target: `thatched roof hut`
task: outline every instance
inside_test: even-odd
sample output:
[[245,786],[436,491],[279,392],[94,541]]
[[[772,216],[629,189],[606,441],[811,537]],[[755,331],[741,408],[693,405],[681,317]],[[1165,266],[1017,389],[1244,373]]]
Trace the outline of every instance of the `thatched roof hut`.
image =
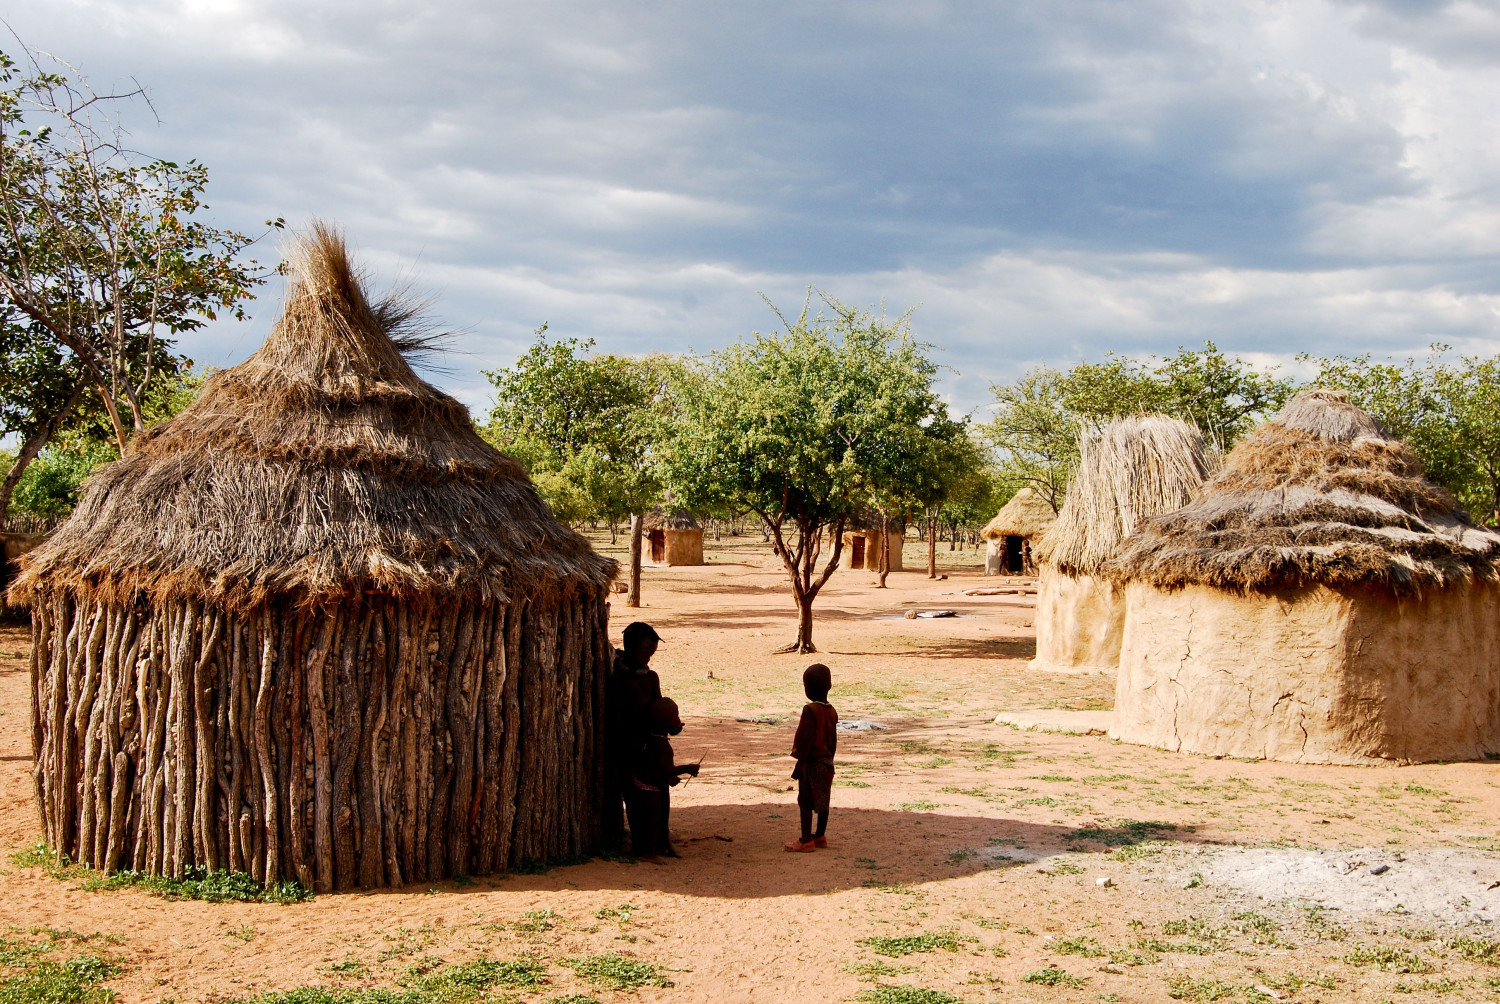
[[418,378],[402,353],[414,312],[397,302],[371,303],[337,233],[318,225],[296,247],[284,314],[260,350],[244,363],[210,376],[195,404],[139,438],[125,457],[93,476],[73,517],[27,559],[10,595],[33,609],[36,793],[48,845],[92,866],[181,875],[190,866],[244,870],[267,884],[290,877],[318,889],[380,886],[500,870],[515,862],[583,851],[598,841],[604,808],[600,705],[609,658],[604,592],[616,568],[552,515],[518,465],[480,440],[463,405]]
[[702,527],[692,513],[680,507],[669,511],[658,505],[642,519],[642,534],[649,540],[651,559],[654,563],[672,566],[704,565]]
[[1278,415],[1232,449],[1223,468],[1189,505],[1150,522],[1109,567],[1129,597],[1115,713],[1118,738],[1182,751],[1312,762],[1459,759],[1500,751],[1500,536],[1474,526],[1446,492],[1426,480],[1414,454],[1338,391],[1310,390],[1297,395]]
[[1035,551],[1041,567],[1037,615],[1037,654],[1030,666],[1037,669],[1114,672],[1117,667],[1125,613],[1123,593],[1101,571],[1146,518],[1184,506],[1208,473],[1209,463],[1201,434],[1185,422],[1162,415],[1139,415],[1120,419],[1082,438],[1080,462],[1056,521],[1039,540]]
[[1009,500],[983,529],[980,534],[987,540],[1000,540],[1008,536],[1035,538],[1053,524],[1058,515],[1050,505],[1030,487],[1024,487]]
[[1033,566],[1034,539],[1055,522],[1057,515],[1052,506],[1030,487],[1024,487],[1009,500],[983,529],[980,535],[988,541],[986,554],[985,575],[1030,573]]

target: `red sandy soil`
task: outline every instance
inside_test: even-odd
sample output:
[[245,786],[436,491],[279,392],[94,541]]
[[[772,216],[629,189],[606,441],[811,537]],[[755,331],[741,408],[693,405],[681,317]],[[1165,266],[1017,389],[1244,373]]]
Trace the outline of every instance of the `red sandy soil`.
[[[868,572],[839,571],[816,602],[818,658],[832,666],[840,717],[880,721],[888,730],[842,734],[828,849],[807,855],[782,851],[797,829],[788,751],[807,657],[771,654],[796,627],[784,573],[759,540],[725,539],[702,568],[646,569],[642,611],[615,602],[611,633],[637,618],[651,621],[666,638],[654,663],[688,724],[675,743],[680,761],[703,759],[703,775],[674,793],[673,833],[684,858],[664,864],[599,860],[546,872],[366,894],[330,894],[296,905],[164,901],[135,890],[96,892],[12,862],[0,876],[0,922],[26,932],[43,925],[105,935],[124,972],[109,984],[123,1002],[225,1000],[302,986],[392,986],[414,965],[530,955],[548,964],[548,985],[515,998],[538,1002],[578,993],[603,1001],[844,1001],[886,985],[941,990],[960,1000],[1491,1000],[1497,969],[1464,955],[1453,935],[1489,936],[1460,905],[1438,916],[1358,909],[1331,912],[1259,890],[1181,880],[1230,845],[1380,849],[1396,858],[1461,847],[1478,880],[1496,845],[1499,766],[1487,762],[1358,769],[1214,760],[1122,745],[1102,737],[1020,732],[991,723],[997,710],[1029,708],[1108,709],[1112,679],[1030,673],[1032,596],[965,597],[960,590],[980,584],[974,552],[942,553],[947,580],[894,572],[882,591]],[[36,843],[26,712],[28,635],[10,627],[0,631],[0,847],[7,854]],[[615,951],[659,966],[674,986],[616,993],[581,982],[562,960]],[[892,958],[864,938],[951,933],[949,946]],[[1026,982],[1027,973],[1063,969],[1078,985]],[[956,619],[906,620],[906,609],[954,609]],[[1153,838],[1117,851],[1111,842]],[[913,541],[908,568],[924,557]]]

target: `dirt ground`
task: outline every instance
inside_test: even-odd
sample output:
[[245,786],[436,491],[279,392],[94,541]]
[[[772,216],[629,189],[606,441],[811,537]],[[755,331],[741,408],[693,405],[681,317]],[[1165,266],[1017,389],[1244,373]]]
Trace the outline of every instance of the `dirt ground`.
[[[96,892],[8,859],[0,876],[0,923],[25,932],[48,926],[104,936],[124,970],[108,984],[124,1002],[226,1000],[299,987],[391,986],[416,966],[527,956],[546,964],[547,984],[516,994],[516,1000],[763,1001],[1339,1001],[1500,1000],[1500,951],[1488,940],[1500,911],[1500,763],[1464,763],[1378,768],[1316,767],[1200,758],[1117,744],[1102,736],[1017,731],[991,722],[1001,709],[1109,709],[1114,681],[1103,676],[1030,673],[1032,596],[962,596],[981,581],[975,552],[941,553],[947,580],[901,571],[880,591],[869,572],[839,571],[816,603],[816,640],[835,677],[831,698],[842,718],[886,727],[842,734],[828,850],[794,856],[781,849],[797,828],[788,752],[806,657],[771,654],[796,628],[784,575],[759,539],[710,542],[705,567],[645,570],[643,611],[615,604],[611,634],[639,616],[665,636],[654,664],[688,724],[675,743],[680,761],[703,759],[703,775],[674,793],[673,834],[684,858],[661,865],[615,860],[394,892],[324,895],[293,905],[166,901],[135,890]],[[0,628],[0,847],[8,855],[36,843],[25,705],[28,639],[22,628]],[[673,985],[623,992],[599,988],[575,974],[565,961],[614,951],[655,965]],[[954,618],[906,620],[907,609],[956,611]],[[922,562],[922,545],[910,543],[908,568]]]

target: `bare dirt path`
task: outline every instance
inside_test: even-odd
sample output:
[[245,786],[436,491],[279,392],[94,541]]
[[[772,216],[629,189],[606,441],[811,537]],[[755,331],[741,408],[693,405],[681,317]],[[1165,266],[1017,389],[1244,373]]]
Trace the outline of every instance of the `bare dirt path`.
[[[990,723],[999,709],[1110,707],[1111,679],[1031,674],[1031,596],[964,597],[978,571],[951,566],[946,582],[898,572],[882,592],[867,572],[839,572],[818,602],[817,640],[835,676],[833,700],[844,720],[869,719],[889,728],[842,735],[829,850],[797,856],[779,850],[797,826],[786,753],[799,707],[802,658],[769,654],[794,632],[794,614],[779,570],[758,540],[710,544],[707,567],[646,570],[644,610],[614,609],[612,634],[636,617],[653,622],[667,639],[654,662],[688,722],[675,744],[681,760],[705,759],[703,775],[674,794],[673,828],[684,859],[664,865],[599,860],[546,872],[371,894],[327,895],[295,905],[163,901],[133,890],[99,893],[10,862],[0,877],[0,922],[20,933],[47,926],[107,935],[125,971],[109,984],[123,1001],[224,1000],[305,986],[386,987],[445,962],[529,956],[545,964],[548,982],[515,998],[668,1001],[984,1000],[1500,1000],[1500,951],[1488,951],[1491,918],[1500,917],[1500,764],[1476,763],[1375,768],[1315,767],[1205,759],[1125,746],[1101,737],[1020,732]],[[0,631],[0,846],[8,854],[36,842],[26,715],[26,633],[10,627]],[[574,974],[565,960],[614,952],[657,965],[674,986],[608,991]],[[906,620],[906,609],[954,609],[954,619]],[[938,994],[900,997],[902,985]]]

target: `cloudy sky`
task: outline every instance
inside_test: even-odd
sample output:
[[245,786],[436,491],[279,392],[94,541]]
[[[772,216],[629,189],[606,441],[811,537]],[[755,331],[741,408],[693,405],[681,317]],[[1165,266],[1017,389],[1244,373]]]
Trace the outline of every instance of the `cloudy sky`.
[[[1500,0],[1010,2],[580,3],[337,0],[0,0],[0,14],[22,42],[72,61],[102,90],[135,79],[148,86],[160,123],[140,109],[129,120],[142,150],[210,165],[215,222],[252,230],[268,216],[341,221],[379,278],[415,277],[459,336],[438,381],[479,410],[488,397],[479,369],[510,363],[544,320],[555,334],[594,338],[605,351],[709,350],[776,323],[758,293],[794,309],[811,283],[851,302],[918,308],[914,325],[948,367],[944,385],[961,411],[985,404],[988,385],[1034,366],[1120,353],[1165,353],[1209,339],[1251,360],[1290,366],[1296,352],[1419,354],[1434,340],[1491,355],[1500,342]],[[252,352],[274,319],[280,290],[268,290],[247,325],[219,325],[184,345],[201,364],[224,365]]]

